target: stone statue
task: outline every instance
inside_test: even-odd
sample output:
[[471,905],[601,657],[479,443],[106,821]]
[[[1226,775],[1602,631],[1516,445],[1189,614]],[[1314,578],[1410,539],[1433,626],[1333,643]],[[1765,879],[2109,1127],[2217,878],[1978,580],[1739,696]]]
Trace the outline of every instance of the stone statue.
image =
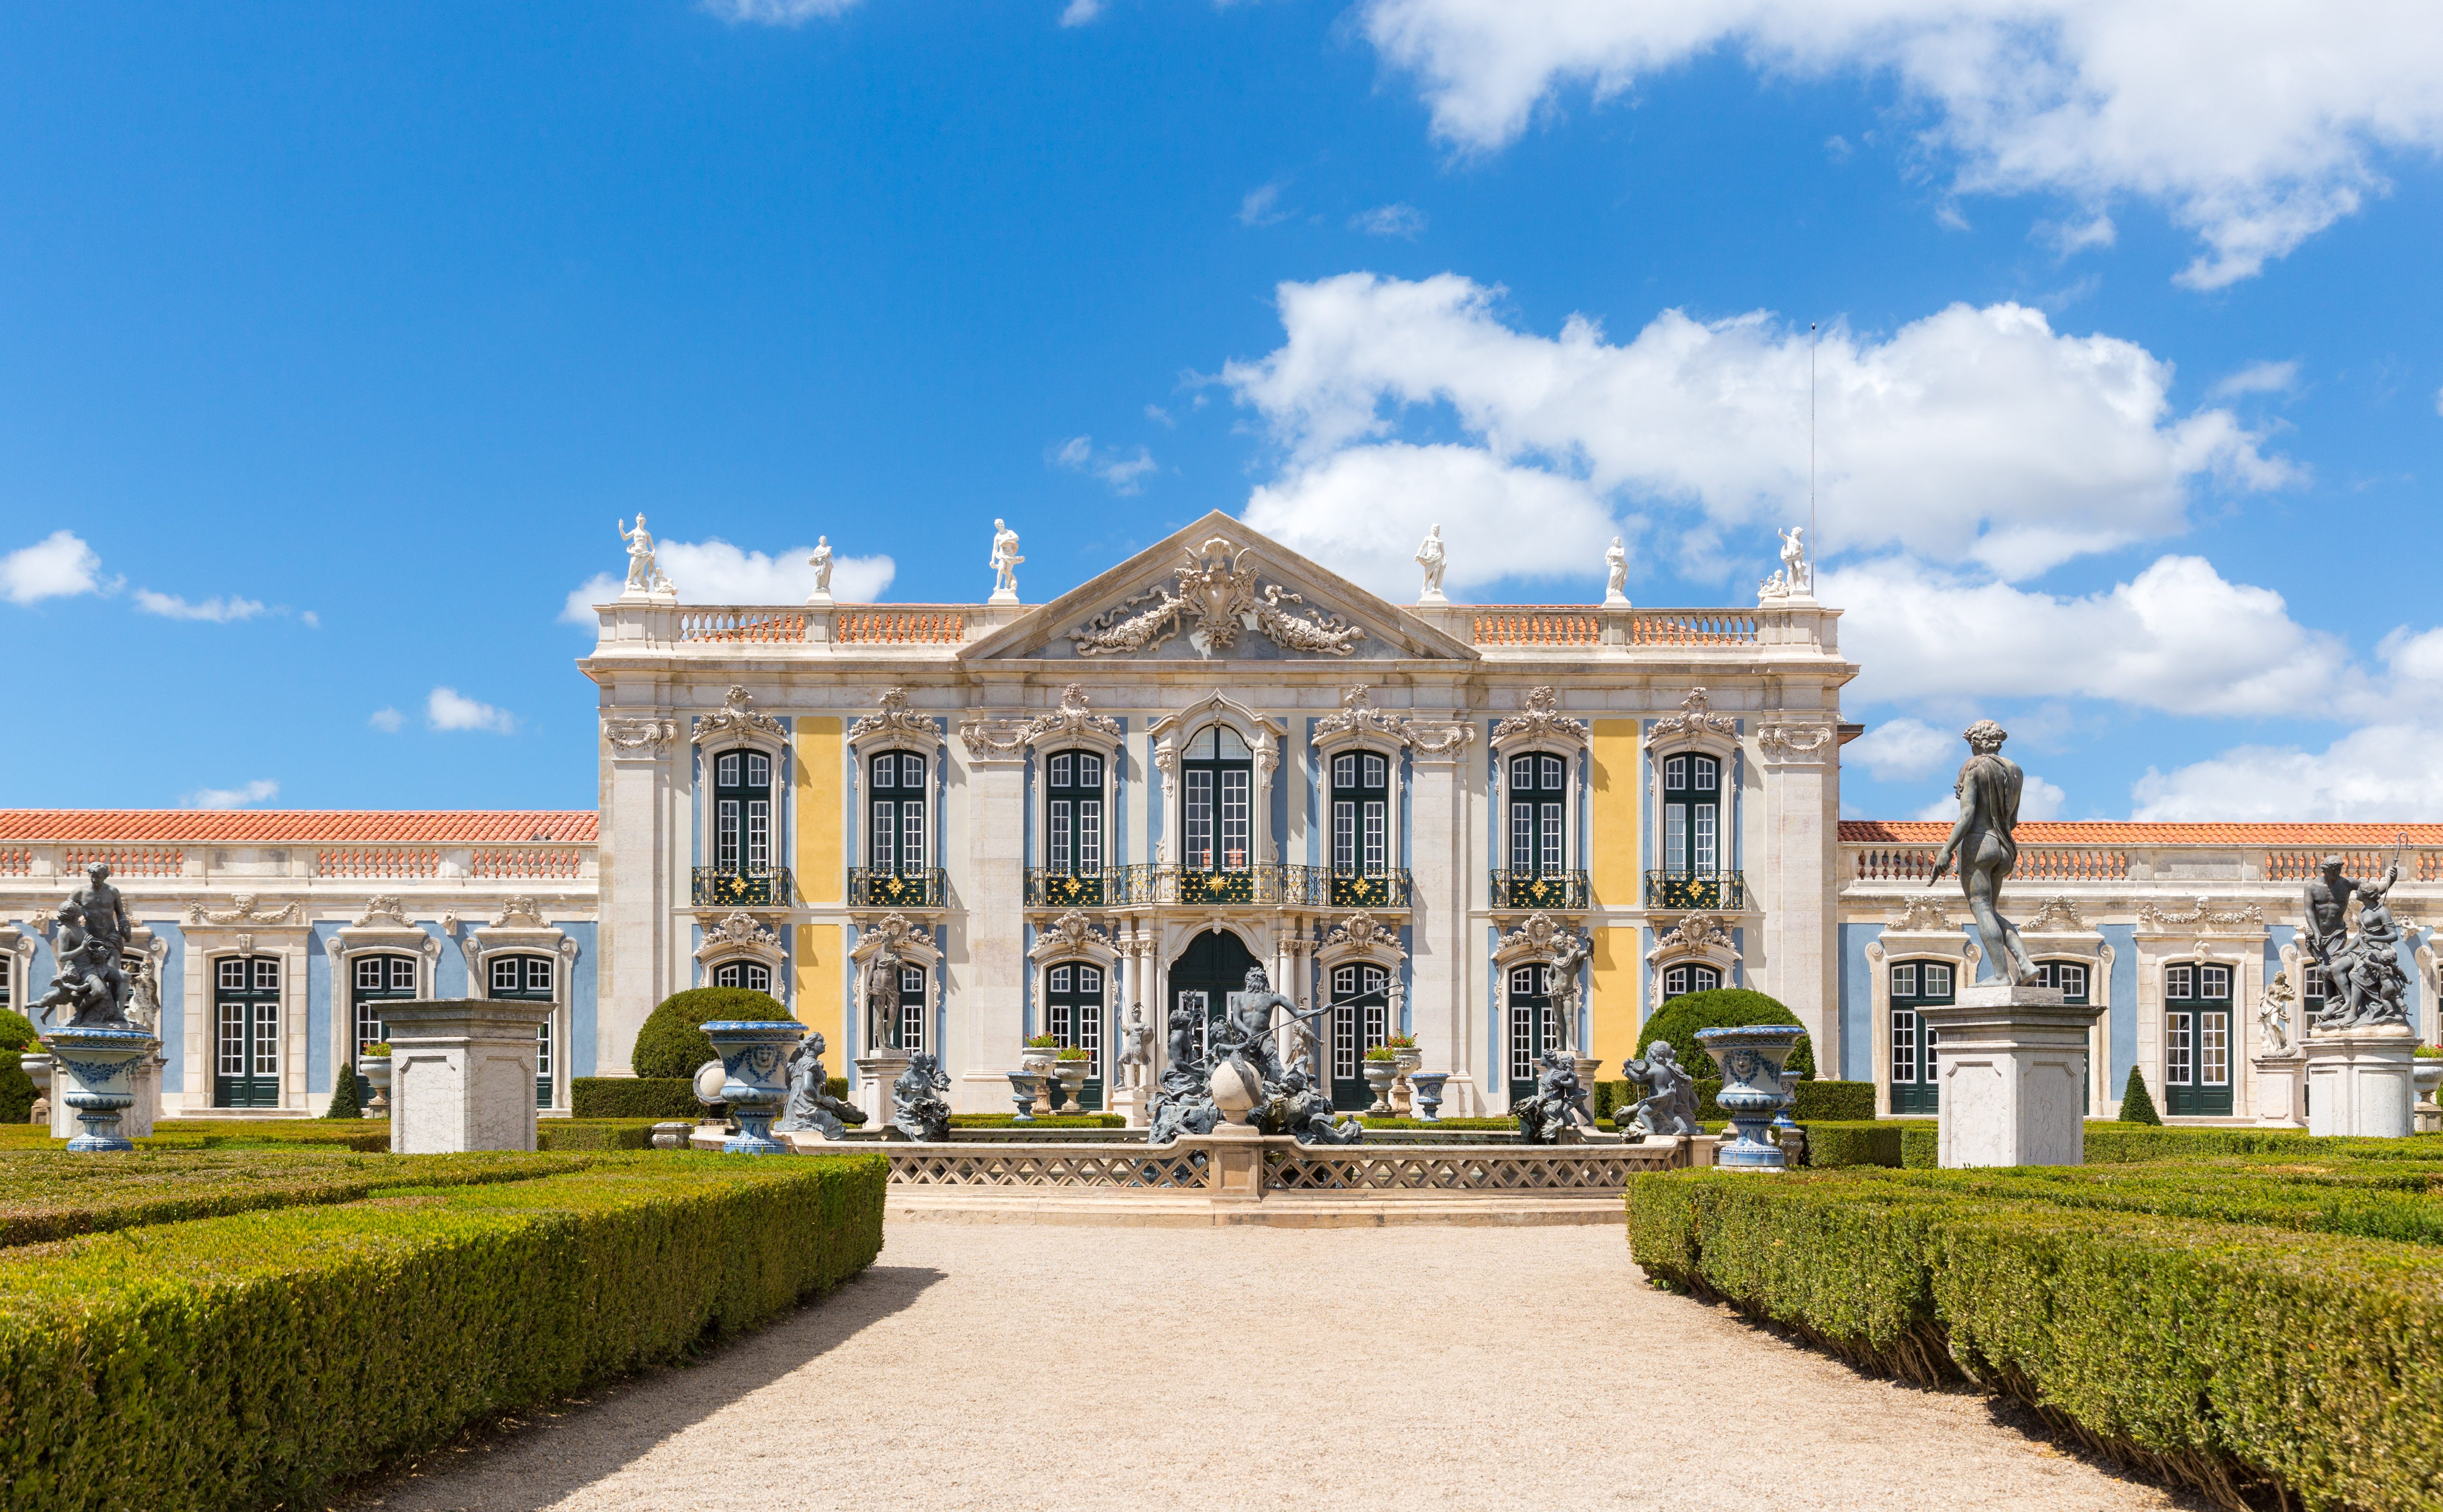
[[1616,535],[1605,555],[1607,569],[1606,593],[1606,604],[1625,604],[1628,602],[1626,592],[1626,555],[1622,537]]
[[1630,1082],[1649,1087],[1652,1091],[1634,1107],[1635,1124],[1647,1137],[1693,1136],[1700,1132],[1697,1120],[1698,1102],[1693,1076],[1678,1060],[1670,1040],[1658,1038],[1644,1058],[1626,1061],[1623,1072]]
[[948,1139],[951,1109],[940,1094],[948,1090],[951,1084],[935,1056],[920,1053],[911,1057],[909,1066],[894,1083],[892,1127],[913,1141],[937,1142]]
[[1119,1086],[1127,1088],[1143,1088],[1152,1061],[1153,1029],[1143,1022],[1143,1006],[1139,1004],[1131,1007],[1130,1023],[1122,1029],[1122,1047],[1117,1061]]
[[2291,1013],[2297,995],[2286,970],[2275,973],[2268,982],[2257,1008],[2262,1053],[2268,1056],[2283,1056],[2290,1053]]
[[1019,538],[1017,533],[1007,528],[1003,519],[996,519],[994,522],[995,535],[989,563],[995,574],[994,598],[1015,600],[1018,595],[1014,570],[1026,559],[1019,552]]
[[1446,554],[1444,544],[1441,537],[1439,523],[1429,526],[1429,532],[1414,558],[1424,570],[1424,581],[1420,597],[1422,602],[1441,601],[1443,597],[1442,582],[1446,565]]
[[1580,966],[1589,958],[1589,947],[1587,938],[1573,932],[1555,936],[1554,952],[1550,968],[1553,984],[1552,1004],[1561,1019],[1565,1047],[1574,1051],[1576,1047],[1577,1013],[1581,993],[1578,975]]
[[61,1027],[126,1029],[135,1027],[122,1011],[126,985],[110,942],[91,933],[83,924],[81,911],[72,903],[61,909],[54,947],[59,969],[48,991],[33,1004],[37,1024],[49,1024],[54,1010],[64,1007],[70,1011]]
[[2323,972],[2328,984],[2333,983],[2331,962],[2346,944],[2348,904],[2357,888],[2343,874],[2346,860],[2339,855],[2327,855],[2322,863],[2321,875],[2310,879],[2302,890],[2305,923],[2301,934],[2301,945],[2310,963],[2307,969]]
[[1197,1014],[1187,1006],[1175,1006],[1168,1018],[1167,1056],[1150,1109],[1148,1139],[1150,1144],[1166,1144],[1184,1133],[1208,1134],[1222,1119],[1207,1089],[1209,1068],[1196,1051]]
[[1782,580],[1788,592],[1794,593],[1811,592],[1811,566],[1808,559],[1803,539],[1804,527],[1794,526],[1788,531],[1777,532],[1782,542],[1780,553]]
[[2015,763],[1998,754],[2008,735],[1997,722],[1983,719],[1962,733],[1972,751],[1954,786],[1960,812],[1934,865],[1927,885],[1937,884],[1957,859],[1961,883],[1979,931],[1985,958],[2001,979],[2013,985],[2031,985],[2039,975],[2026,953],[2017,930],[1998,912],[1999,892],[2015,865],[2014,830],[2024,778]]
[[646,527],[646,518],[640,511],[633,530],[615,522],[631,560],[624,591],[635,593],[668,592],[671,588],[670,582],[659,570],[656,559],[654,539]]
[[[2310,1032],[2405,1025],[2408,1020],[2406,975],[2399,965],[2397,949],[2403,936],[2389,908],[2388,894],[2400,876],[2397,861],[2380,880],[2360,883],[2355,890],[2360,905],[2355,927],[2337,947],[2327,935],[2319,939],[2327,951],[2324,963],[2328,990],[2324,1008],[2312,1017]],[[2340,882],[2341,858],[2326,858],[2324,883]]]
[[1271,989],[1266,971],[1260,965],[1247,970],[1244,992],[1227,994],[1228,1029],[1224,1045],[1217,1047],[1217,1058],[1222,1055],[1241,1055],[1265,1083],[1281,1082],[1285,1071],[1275,1045],[1273,1018],[1276,1010],[1285,1010],[1294,1019],[1300,1013],[1295,1002]]
[[1514,1102],[1511,1112],[1518,1122],[1522,1142],[1533,1144],[1557,1144],[1573,1136],[1586,1117],[1581,1104],[1585,1095],[1571,1057],[1558,1050],[1544,1052],[1538,1059],[1536,1093],[1521,1102]]
[[1267,1135],[1289,1135],[1302,1143],[1342,1145],[1362,1142],[1365,1125],[1356,1118],[1336,1119],[1328,1095],[1312,1083],[1305,1072],[1293,1068],[1277,1083],[1267,1084],[1265,1100],[1250,1113],[1250,1123]]
[[833,570],[833,553],[828,544],[827,536],[819,536],[817,546],[808,559],[815,575],[810,600],[817,599],[828,600],[831,596],[831,581]]
[[898,980],[898,958],[885,951],[869,965],[867,996],[869,1015],[868,1054],[880,1055],[895,1047],[898,1039],[898,1018],[901,1006]]
[[770,1126],[775,1134],[809,1129],[819,1131],[826,1139],[843,1139],[846,1125],[860,1126],[867,1120],[864,1111],[828,1093],[826,1069],[821,1058],[828,1045],[819,1030],[809,1030],[791,1051],[787,1061],[788,1093],[781,1118]]
[[1281,1057],[1285,1065],[1294,1070],[1310,1069],[1310,1058],[1316,1043],[1316,1036],[1308,1029],[1304,1019],[1293,1018],[1281,1030]]

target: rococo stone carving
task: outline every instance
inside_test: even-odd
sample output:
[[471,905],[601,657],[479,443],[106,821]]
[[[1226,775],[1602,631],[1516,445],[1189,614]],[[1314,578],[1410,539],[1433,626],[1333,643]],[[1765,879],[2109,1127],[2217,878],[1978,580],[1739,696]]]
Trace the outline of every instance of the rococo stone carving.
[[1837,738],[1837,731],[1829,724],[1797,725],[1772,724],[1761,727],[1757,732],[1757,744],[1766,752],[1779,754],[1784,759],[1802,760],[1818,758]]
[[862,718],[850,726],[846,738],[854,746],[872,739],[893,737],[907,737],[929,745],[939,739],[939,731],[932,719],[909,710],[904,688],[894,686],[884,690],[878,697],[879,708],[875,714]]
[[227,925],[246,924],[262,925],[277,925],[296,922],[300,915],[300,905],[294,902],[258,907],[256,895],[248,893],[232,894],[232,909],[215,912],[200,902],[189,904],[189,923],[195,925],[211,924]]
[[1409,720],[1403,721],[1402,729],[1417,753],[1424,756],[1456,759],[1476,738],[1476,726],[1467,722],[1421,721]]
[[1497,959],[1506,963],[1514,957],[1523,956],[1558,965],[1566,961],[1572,966],[1585,957],[1589,943],[1574,928],[1562,925],[1540,911],[1530,915],[1519,926],[1498,939],[1495,954]]
[[959,724],[958,733],[971,759],[1013,761],[1021,757],[1026,746],[1026,726],[1013,720],[966,720]]
[[1712,712],[1709,705],[1709,691],[1698,685],[1682,700],[1681,714],[1657,719],[1651,733],[1654,738],[1712,733],[1726,736],[1736,735],[1737,721],[1734,717]]
[[672,720],[662,718],[605,719],[602,725],[604,740],[616,752],[657,752],[677,738],[677,723]]
[[717,924],[707,928],[705,941],[697,953],[699,956],[716,949],[743,947],[778,953],[782,949],[780,936],[754,917],[742,911],[735,911],[725,918]]
[[1304,600],[1275,583],[1258,587],[1258,572],[1227,538],[1215,537],[1197,548],[1182,548],[1185,558],[1170,586],[1160,585],[1120,604],[1069,635],[1079,655],[1120,654],[1153,648],[1179,632],[1187,616],[1197,621],[1187,638],[1206,659],[1234,646],[1241,628],[1257,629],[1286,649],[1347,656],[1366,631],[1318,609],[1310,619],[1290,612],[1287,607]]
[[1111,941],[1101,930],[1094,928],[1089,917],[1078,910],[1071,909],[1055,920],[1039,936],[1035,945],[1028,953],[1030,959],[1039,961],[1057,956],[1073,956],[1085,952],[1090,945],[1110,951]]
[[2177,914],[2166,911],[2166,905],[2150,901],[2140,903],[2136,911],[2140,931],[2150,933],[2176,933],[2190,929],[2225,932],[2262,929],[2264,922],[2262,906],[2250,902],[2223,912],[2211,909],[2209,897],[2198,895],[2189,912]]
[[1093,744],[1116,746],[1125,737],[1117,720],[1092,712],[1083,685],[1073,682],[1064,686],[1057,708],[1029,721],[971,720],[962,722],[958,731],[971,756],[979,759],[1014,758],[1033,744],[1083,739]]
[[761,733],[777,738],[784,737],[784,727],[779,719],[752,708],[754,699],[742,685],[728,686],[722,709],[698,717],[695,735],[699,741],[726,734],[744,735]]
[[2057,895],[2045,899],[2024,927],[2023,933],[2065,934],[2085,932],[2086,928],[2077,904],[2066,896]]
[[1402,954],[1396,929],[1387,928],[1368,912],[1361,912],[1352,915],[1330,933],[1324,943],[1328,946],[1347,945],[1364,949],[1380,949]]
[[1954,926],[1945,905],[1937,899],[1920,897],[1903,901],[1897,912],[1890,916],[1886,928],[1892,932],[1950,933]]
[[1394,720],[1370,703],[1370,689],[1361,683],[1343,690],[1341,711],[1318,718],[1313,731],[1317,738],[1345,735],[1375,736],[1397,744],[1409,745],[1412,738],[1406,726]]
[[1496,724],[1492,742],[1498,748],[1516,740],[1536,741],[1554,739],[1583,745],[1588,734],[1586,723],[1561,715],[1556,690],[1549,685],[1536,685],[1529,690],[1521,712]]
[[517,895],[505,900],[502,911],[492,921],[493,927],[541,929],[552,927],[542,916],[539,900],[532,896]]
[[397,895],[375,895],[369,899],[364,914],[354,921],[354,927],[369,927],[385,920],[397,927],[413,927],[413,922],[404,912],[402,899]]
[[1676,926],[1657,939],[1656,954],[1679,950],[1702,950],[1715,947],[1731,948],[1732,941],[1721,916],[1698,911],[1684,916]]

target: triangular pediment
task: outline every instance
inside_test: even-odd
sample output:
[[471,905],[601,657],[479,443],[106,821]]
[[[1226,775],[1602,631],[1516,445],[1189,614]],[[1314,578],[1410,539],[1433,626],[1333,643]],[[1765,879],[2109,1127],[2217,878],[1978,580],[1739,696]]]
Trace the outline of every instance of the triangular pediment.
[[1475,648],[1222,512],[1214,511],[1048,604],[1038,607],[962,649],[962,661],[1032,659],[1098,663],[1256,660],[1333,664],[1393,660],[1478,660]]

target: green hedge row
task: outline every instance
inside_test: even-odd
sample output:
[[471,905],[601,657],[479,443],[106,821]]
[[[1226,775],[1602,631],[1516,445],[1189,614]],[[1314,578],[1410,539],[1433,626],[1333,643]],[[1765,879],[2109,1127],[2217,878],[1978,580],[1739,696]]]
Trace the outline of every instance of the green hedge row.
[[323,1486],[438,1443],[473,1419],[539,1402],[759,1322],[843,1281],[872,1262],[880,1249],[887,1165],[880,1156],[754,1160],[660,1153],[573,1175],[441,1193],[415,1205],[323,1207],[248,1214],[79,1239],[0,1268],[0,1474],[13,1505],[50,1508],[146,1508],[173,1512],[302,1503]]
[[0,1049],[0,1125],[28,1125],[39,1090],[21,1066],[22,1051],[17,1049]]
[[105,1158],[58,1153],[18,1154],[0,1158],[0,1247],[14,1247],[90,1233],[256,1211],[356,1201],[377,1190],[452,1186],[531,1179],[581,1170],[589,1163],[579,1158],[505,1154],[393,1157],[301,1148],[293,1152],[161,1152],[149,1150]]
[[[578,1120],[634,1119],[697,1120],[707,1115],[707,1109],[694,1098],[692,1078],[598,1077],[571,1079],[571,1113]],[[849,1088],[846,1077],[829,1078],[826,1087],[831,1096],[846,1099]]]
[[[1071,1127],[1121,1128],[1126,1126],[1126,1117],[1118,1114],[1083,1114],[1072,1116],[1052,1115],[1033,1117],[1028,1127]],[[996,1128],[1013,1126],[1016,1114],[953,1114],[950,1120],[952,1128]]]
[[[2325,1156],[2348,1154],[2364,1158],[2443,1159],[2443,1136],[2428,1135],[2400,1139],[2342,1141],[2309,1136],[2304,1131],[2291,1129],[2153,1124],[2091,1120],[2084,1123],[2085,1163],[2091,1165],[2223,1156]],[[1914,1169],[1936,1169],[1938,1165],[1938,1129],[1933,1119],[1897,1121],[1901,1131],[1901,1166]]]
[[1996,1200],[2036,1202],[2062,1208],[2138,1213],[2342,1234],[2443,1248],[2443,1167],[2404,1169],[2400,1162],[2340,1159],[2316,1165],[2257,1164],[2235,1160],[1949,1172],[1895,1172],[1889,1179],[1913,1188]]
[[[1865,1082],[1803,1081],[1797,1084],[1792,1117],[1797,1120],[1864,1120],[1875,1118],[1874,1084]],[[1620,1112],[1631,1110],[1647,1092],[1642,1085],[1624,1080],[1594,1083],[1589,1107],[1599,1121],[1615,1122]],[[1717,1080],[1699,1080],[1695,1085],[1699,1098],[1698,1117],[1700,1122],[1717,1121],[1727,1118],[1715,1101],[1722,1084]]]
[[[176,1119],[156,1120],[153,1134],[134,1141],[140,1149],[187,1150],[255,1148],[318,1148],[384,1153],[389,1147],[389,1124],[384,1120],[333,1121],[316,1118],[254,1120]],[[47,1125],[0,1123],[0,1152],[56,1151],[66,1141],[51,1138]]]
[[539,1151],[639,1151],[652,1149],[652,1135],[655,1124],[663,1120],[651,1119],[596,1120],[572,1119],[538,1120],[537,1136]]
[[2307,1508],[2428,1509],[2443,1502],[2443,1253],[2417,1245],[1979,1196],[1968,1172],[1904,1178],[1880,1172],[1800,1172],[1764,1180],[1743,1173],[1690,1172],[1632,1178],[1627,1202],[1632,1254],[1647,1272],[1727,1300],[1868,1366],[1928,1381],[1956,1375],[2028,1400],[2089,1441],[2238,1507],[2253,1483],[2269,1480]]

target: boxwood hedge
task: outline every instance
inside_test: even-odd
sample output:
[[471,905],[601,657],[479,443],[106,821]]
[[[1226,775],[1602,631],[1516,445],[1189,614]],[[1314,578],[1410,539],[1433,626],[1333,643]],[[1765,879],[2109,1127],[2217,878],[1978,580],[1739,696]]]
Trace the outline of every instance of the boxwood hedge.
[[[1725,1299],[1864,1365],[1924,1381],[1959,1376],[2025,1400],[2089,1442],[2237,1507],[2268,1483],[2307,1508],[2429,1508],[2443,1501],[2443,1251],[2426,1244],[2165,1215],[2154,1207],[2177,1191],[2205,1201],[2219,1180],[2231,1217],[2304,1216],[2299,1182],[2246,1172],[2159,1174],[2149,1196],[2141,1166],[2103,1174],[1799,1172],[1765,1180],[1744,1173],[1689,1172],[1633,1178],[1627,1197],[1631,1251],[1647,1272]],[[2084,1188],[2129,1198],[2111,1208],[2067,1202]]]
[[[1791,1117],[1802,1122],[1816,1120],[1866,1120],[1875,1118],[1874,1084],[1867,1082],[1809,1080],[1797,1083]],[[1594,1083],[1589,1107],[1599,1121],[1614,1121],[1624,1113],[1632,1111],[1647,1089],[1626,1080]],[[1725,1117],[1715,1100],[1722,1084],[1717,1080],[1697,1081],[1699,1122],[1717,1120]]]
[[12,1505],[50,1508],[217,1509],[302,1503],[323,1486],[439,1442],[469,1421],[562,1394],[760,1321],[851,1277],[879,1253],[887,1166],[880,1156],[759,1160],[662,1153],[610,1157],[583,1173],[358,1203],[257,1212],[103,1234],[15,1251],[0,1278],[0,1472]]

